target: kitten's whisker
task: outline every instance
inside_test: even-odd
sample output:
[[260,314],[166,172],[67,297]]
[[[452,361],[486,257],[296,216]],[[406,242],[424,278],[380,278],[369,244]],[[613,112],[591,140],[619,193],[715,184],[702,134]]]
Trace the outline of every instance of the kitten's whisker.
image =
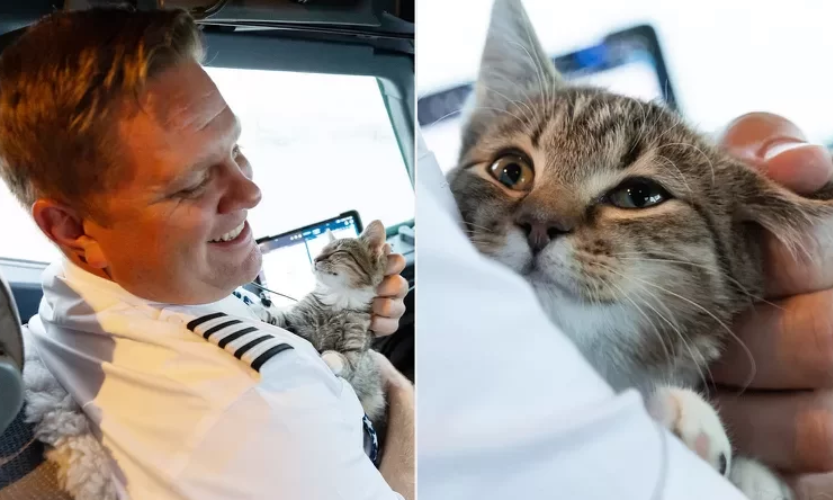
[[482,110],[486,110],[497,111],[504,114],[509,115],[515,118],[519,123],[523,124],[524,120],[517,115],[508,111],[504,109],[492,107],[477,106],[471,109],[475,110],[478,109]]
[[[612,256],[622,260],[626,260],[650,262],[660,262],[677,263],[705,269],[717,273],[721,273],[717,267],[686,260],[678,259],[666,259],[641,257],[642,254],[638,252],[628,253],[614,253]],[[753,300],[762,303],[769,305],[779,310],[783,310],[783,307],[778,305],[759,296],[754,295],[747,290],[740,281],[730,276],[725,277],[736,285],[740,290],[743,293]],[[627,255],[636,255],[639,257],[627,257]],[[656,252],[661,254],[663,252]]]
[[[703,387],[708,397],[709,389],[709,385],[708,381],[713,377],[707,361],[704,355],[698,351],[691,348],[690,344],[686,340],[682,332],[679,328],[672,325],[680,340],[688,351],[703,384]],[[662,303],[658,295],[643,288],[644,292],[650,297],[656,300],[658,306],[663,307],[672,318],[673,314],[666,305]],[[645,300],[644,303],[653,309],[654,312],[664,318],[662,315]],[[709,376],[708,380],[705,373],[702,372],[704,367]],[[699,364],[697,361],[698,356],[701,361]]]
[[528,119],[530,122],[535,121],[535,115],[533,109],[527,104],[522,101],[518,100],[514,100],[499,92],[493,89],[486,86],[482,84],[478,84],[479,88],[482,88],[489,92],[496,94],[504,99],[509,103],[514,105],[518,107],[523,106],[530,114],[524,113],[524,117]]
[[[637,310],[648,322],[652,328],[654,333],[659,340],[665,354],[668,359],[676,359],[676,354],[673,349],[673,344],[670,351],[666,344],[666,342],[659,329],[653,321],[636,302],[627,295],[622,288],[611,282],[609,284],[619,291],[622,297],[626,298],[630,302],[632,303]],[[608,270],[609,272],[613,272],[612,270]]]
[[426,127],[430,127],[438,123],[447,118],[460,113],[462,112],[462,108],[458,109],[450,112],[444,115],[443,115],[432,122],[426,125]]
[[[698,352],[701,363],[696,362],[698,357],[690,345],[686,340],[685,336],[676,323],[672,320],[670,320],[649,303],[647,300],[643,299],[642,303],[648,307],[661,319],[669,326],[689,353],[691,359],[703,384],[704,389],[708,396],[709,387],[708,380],[701,366],[705,366],[710,379],[712,374],[709,368],[704,355]],[[672,319],[675,315],[671,312],[667,305],[663,304],[658,295],[643,287],[639,288],[649,297],[656,300],[658,306],[663,307]],[[612,273],[619,276],[624,280],[628,280],[628,277],[602,264],[598,264],[603,268]],[[676,366],[676,355],[674,358]],[[643,280],[635,279],[638,282]]]
[[693,191],[691,187],[688,183],[684,175],[677,165],[670,159],[663,155],[657,153],[657,157],[663,160],[672,166],[677,172],[682,181],[691,195],[693,196]]
[[707,161],[710,167],[711,173],[711,177],[712,187],[716,181],[716,177],[714,165],[710,157],[700,148],[693,144],[679,142],[681,143],[668,143],[657,146],[658,150],[664,147],[678,145],[692,148],[701,154]]
[[[661,143],[662,139],[681,125],[680,123],[675,121],[668,127],[657,137],[653,140],[658,146],[654,146],[658,148]],[[657,116],[657,122],[659,122],[659,116]]]
[[741,346],[750,361],[751,367],[750,377],[745,382],[740,394],[742,394],[751,384],[756,373],[756,365],[754,357],[751,351],[745,343],[722,321],[713,313],[701,305],[693,301],[666,288],[635,276],[631,276],[630,278],[641,282],[648,286],[656,288],[668,294],[688,303],[702,311],[711,317]]
[[[696,368],[706,390],[708,390],[708,383],[705,374],[702,370],[701,365],[706,365],[705,357],[701,354],[699,356],[702,362],[698,363],[695,352],[685,338],[685,336],[678,325],[664,316],[646,300],[643,299],[642,303],[648,307],[662,320],[667,324],[677,336],[685,349],[689,352],[690,357]],[[650,297],[655,299],[659,305],[664,307],[673,319],[673,313],[661,302],[656,294],[642,287],[640,287],[643,292]],[[629,277],[601,263],[597,263],[601,268],[625,280],[629,280]],[[639,309],[635,302],[618,287],[616,287],[624,297],[629,300]],[[668,359],[671,360],[676,360],[676,354]],[[657,329],[659,335],[662,343],[663,340],[661,334]],[[663,343],[663,347],[666,353],[668,352]],[[710,370],[708,375],[711,376]]]
[[491,233],[495,233],[495,231],[494,230],[487,227],[470,222],[464,220],[464,224],[473,228],[480,229],[484,231],[485,232]]
[[[498,108],[491,107],[477,106],[472,106],[472,111],[480,109],[485,110],[497,111],[501,113],[509,115],[513,117],[521,123],[524,123],[524,120],[512,113],[506,110]],[[461,113],[462,109],[457,109],[446,114],[438,118],[429,124],[424,127],[429,127],[434,125],[451,116]]]

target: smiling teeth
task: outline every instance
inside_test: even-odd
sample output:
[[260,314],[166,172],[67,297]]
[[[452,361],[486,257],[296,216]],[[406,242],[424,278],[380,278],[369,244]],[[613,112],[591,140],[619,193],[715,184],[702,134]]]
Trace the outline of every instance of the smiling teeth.
[[211,240],[211,242],[230,241],[236,238],[243,230],[245,226],[245,221],[237,227],[231,231],[223,235],[219,239]]

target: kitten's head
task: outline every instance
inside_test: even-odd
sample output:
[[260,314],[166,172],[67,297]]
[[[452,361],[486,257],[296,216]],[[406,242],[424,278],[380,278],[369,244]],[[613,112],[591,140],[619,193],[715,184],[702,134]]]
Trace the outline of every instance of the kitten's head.
[[379,221],[372,221],[358,238],[350,238],[336,239],[329,233],[330,241],[314,260],[314,271],[318,281],[334,291],[373,290],[380,284],[384,277],[386,269],[387,259],[384,249],[386,241],[386,234],[384,225]]
[[556,321],[581,345],[592,348],[605,336],[643,362],[664,364],[680,356],[687,357],[686,344],[705,357],[715,356],[715,338],[728,332],[721,326],[761,289],[761,269],[756,228],[763,227],[792,243],[800,229],[826,210],[821,202],[799,198],[724,154],[688,128],[678,116],[659,104],[642,102],[595,89],[572,87],[563,82],[539,43],[518,0],[496,0],[472,107],[468,111],[459,163],[448,178],[473,244],[482,252],[500,261],[532,281]]

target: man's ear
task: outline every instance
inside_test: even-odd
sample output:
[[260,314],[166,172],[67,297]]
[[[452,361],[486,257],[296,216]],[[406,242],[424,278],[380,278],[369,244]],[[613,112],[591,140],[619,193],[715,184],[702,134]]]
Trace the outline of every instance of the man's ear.
[[386,231],[384,226],[380,220],[374,220],[365,228],[360,237],[367,242],[374,253],[381,253],[386,241]]
[[64,251],[64,253],[94,268],[103,269],[107,267],[108,263],[97,241],[88,235],[85,229],[85,221],[76,211],[61,203],[46,199],[39,199],[32,205],[32,214],[36,223],[44,234]]
[[833,207],[832,192],[828,189],[816,198],[806,198],[792,192],[745,165],[739,165],[738,185],[734,186],[736,194],[736,217],[741,221],[757,223],[775,236],[793,252],[802,248],[802,243],[811,227],[822,219],[833,217]]

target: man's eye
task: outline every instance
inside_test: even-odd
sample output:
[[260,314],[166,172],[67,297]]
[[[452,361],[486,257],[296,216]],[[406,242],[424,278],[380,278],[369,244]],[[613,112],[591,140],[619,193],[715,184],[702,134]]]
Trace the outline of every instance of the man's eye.
[[184,189],[179,191],[178,195],[182,197],[195,197],[202,193],[207,185],[209,180],[205,180],[196,186],[191,188]]

